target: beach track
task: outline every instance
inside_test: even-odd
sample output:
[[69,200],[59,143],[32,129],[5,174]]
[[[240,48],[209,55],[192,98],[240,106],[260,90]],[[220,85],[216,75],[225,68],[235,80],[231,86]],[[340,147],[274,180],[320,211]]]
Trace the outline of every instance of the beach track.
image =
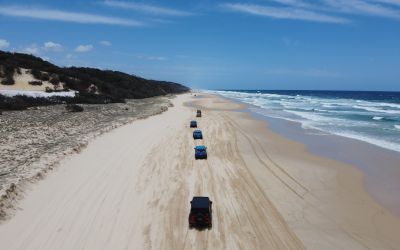
[[[33,186],[20,203],[14,217],[0,225],[1,249],[304,249],[303,245],[287,225],[279,212],[259,187],[238,150],[238,139],[243,136],[234,129],[232,121],[225,117],[205,112],[199,123],[205,137],[203,141],[193,141],[192,130],[188,128],[189,122],[194,116],[195,109],[184,106],[183,102],[188,100],[188,96],[180,96],[174,100],[175,107],[160,115],[137,121],[117,129],[100,137],[94,141],[81,153],[63,161],[59,167],[44,180]],[[209,230],[189,229],[187,220],[192,196],[210,196],[213,202],[213,227]],[[195,160],[193,146],[204,143],[209,151],[209,160]]]

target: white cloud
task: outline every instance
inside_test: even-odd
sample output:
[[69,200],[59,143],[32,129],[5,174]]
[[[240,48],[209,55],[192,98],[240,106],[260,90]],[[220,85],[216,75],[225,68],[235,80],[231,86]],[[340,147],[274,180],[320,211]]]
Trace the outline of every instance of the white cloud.
[[112,43],[110,41],[104,40],[99,42],[101,43],[100,44],[104,46],[112,46]]
[[179,16],[189,16],[193,15],[192,13],[184,11],[169,8],[152,5],[145,4],[141,3],[130,2],[120,1],[108,0],[106,0],[102,3],[110,7],[114,7],[133,10],[147,13],[157,15]]
[[375,2],[389,4],[395,5],[399,5],[400,7],[400,0],[375,0]]
[[265,6],[250,4],[227,3],[222,5],[225,8],[232,11],[241,12],[249,14],[269,17],[277,19],[286,19],[299,20],[319,22],[334,23],[342,24],[350,22],[349,20],[344,18],[332,16],[298,8],[277,7]]
[[373,16],[378,16],[382,17],[400,19],[400,11],[397,9],[379,4],[368,2],[361,0],[324,0],[323,2],[330,7],[330,11],[335,12],[340,12],[350,14],[368,15]]
[[400,6],[400,0],[324,0],[316,1],[312,4],[301,0],[271,0],[280,4],[295,8],[302,8],[312,10],[316,10],[326,12],[331,12],[347,14],[360,15],[365,15],[376,16],[399,19],[400,17],[400,10],[394,6]]
[[89,44],[90,45],[80,45],[75,48],[75,51],[81,53],[88,52],[92,50],[93,50],[94,46]]
[[10,44],[7,40],[3,39],[0,39],[0,49],[7,49],[8,48]]
[[39,53],[39,46],[38,48],[36,44],[33,44],[28,47],[26,47],[23,51],[23,52],[34,55],[38,55]]
[[49,42],[45,42],[43,48],[48,51],[52,51],[57,52],[62,51],[63,48],[61,44],[55,43],[51,41],[47,41]]
[[271,0],[269,1],[275,2],[280,4],[285,5],[296,7],[300,7],[305,8],[311,7],[312,5],[306,2],[299,0]]
[[270,0],[264,5],[260,5],[240,3],[231,3],[223,4],[222,6],[229,10],[262,16],[266,16],[279,19],[295,19],[309,21],[337,23],[349,23],[350,21],[347,17],[343,17],[343,15],[349,16],[364,15],[389,18],[396,19],[400,19],[400,0],[323,0],[315,1],[293,0]]
[[145,25],[141,22],[134,20],[122,18],[97,15],[85,13],[75,12],[70,12],[58,10],[50,9],[32,8],[28,8],[25,6],[2,6],[0,9],[0,15],[19,17],[25,17],[37,19],[49,20],[71,22],[77,23],[96,24],[119,25],[124,26],[142,26]]

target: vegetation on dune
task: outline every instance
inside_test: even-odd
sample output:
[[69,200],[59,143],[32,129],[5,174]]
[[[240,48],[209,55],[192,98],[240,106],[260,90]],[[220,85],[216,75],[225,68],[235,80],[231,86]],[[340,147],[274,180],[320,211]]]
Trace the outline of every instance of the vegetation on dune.
[[118,103],[122,103],[126,101],[123,99],[117,99],[110,96],[100,95],[89,93],[84,92],[80,92],[74,97],[64,97],[60,96],[48,97],[31,97],[22,95],[18,95],[13,97],[8,97],[0,94],[0,110],[23,110],[29,107],[43,106],[59,104],[99,104]]
[[6,85],[14,85],[15,83],[14,79],[12,78],[14,77],[6,76],[1,80],[1,84]]
[[0,82],[0,84],[7,85],[13,85],[15,82],[13,78],[13,76],[15,71],[14,67],[11,66],[6,64],[2,65],[1,62],[1,56],[0,59],[0,76],[2,79]]
[[[0,51],[0,76],[2,79],[1,84],[14,84],[13,77],[15,73],[20,74],[20,68],[29,69],[31,73],[36,80],[29,83],[34,85],[44,81],[48,81],[54,85],[57,92],[61,83],[64,89],[74,90],[80,93],[74,98],[61,97],[55,98],[41,98],[15,97],[11,98],[0,96],[0,109],[9,109],[11,103],[15,104],[10,107],[23,107],[54,104],[59,102],[76,103],[98,103],[123,102],[127,99],[139,99],[170,94],[184,93],[190,89],[180,84],[164,81],[148,80],[134,75],[130,75],[122,72],[81,67],[69,67],[67,68],[59,67],[32,55],[17,53],[12,53]],[[4,104],[9,103],[7,107]]]
[[29,81],[28,83],[31,85],[37,86],[41,86],[43,84],[42,81],[38,81],[34,80],[36,81]]
[[83,107],[76,104],[70,104],[66,106],[66,110],[69,112],[83,112],[84,108]]

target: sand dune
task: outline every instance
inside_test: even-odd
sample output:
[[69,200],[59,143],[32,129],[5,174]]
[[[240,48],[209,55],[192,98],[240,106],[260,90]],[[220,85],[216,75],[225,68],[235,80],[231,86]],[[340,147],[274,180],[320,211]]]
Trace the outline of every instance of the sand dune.
[[[395,249],[400,243],[393,231],[399,228],[399,220],[371,200],[363,189],[360,174],[349,167],[307,154],[302,146],[274,135],[263,125],[236,111],[242,105],[232,104],[220,98],[204,96],[193,103],[203,108],[203,117],[199,119],[199,127],[204,133],[204,141],[193,141],[189,121],[194,118],[195,107],[182,104],[193,99],[188,95],[182,95],[173,100],[174,107],[162,114],[118,128],[94,141],[81,153],[63,161],[58,169],[29,191],[19,205],[20,209],[13,218],[0,225],[0,241],[3,249],[305,249]],[[189,200],[196,195],[209,196],[213,201],[213,229],[200,231],[188,228]],[[193,146],[205,143],[210,153],[208,160],[194,160]]]
[[46,87],[51,88],[49,89],[54,89],[54,85],[52,84],[48,81],[42,81],[42,85],[32,85],[28,83],[31,81],[37,81],[39,80],[35,79],[28,69],[21,68],[21,74],[14,74],[14,79],[15,83],[12,85],[6,85],[0,84],[0,90],[7,90],[28,91],[45,91]]

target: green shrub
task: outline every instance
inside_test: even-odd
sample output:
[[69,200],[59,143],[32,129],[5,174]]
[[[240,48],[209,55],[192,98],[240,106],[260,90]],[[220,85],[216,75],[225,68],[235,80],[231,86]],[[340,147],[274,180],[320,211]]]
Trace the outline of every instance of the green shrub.
[[41,86],[43,84],[42,81],[29,81],[28,83],[31,85],[37,86]]
[[6,76],[3,80],[2,78],[1,84],[6,85],[14,85],[15,83],[15,82],[13,78],[14,77]]
[[42,73],[41,76],[40,80],[41,79],[43,81],[49,81],[50,80],[50,76],[46,73]]
[[69,112],[83,112],[84,108],[81,106],[74,104],[70,104],[66,106],[66,110]]
[[40,70],[34,68],[30,70],[30,72],[35,79],[40,80],[41,80],[42,75],[40,71]]
[[60,81],[58,75],[54,74],[52,74],[50,79],[50,83],[53,83],[51,84],[56,85],[60,83]]

